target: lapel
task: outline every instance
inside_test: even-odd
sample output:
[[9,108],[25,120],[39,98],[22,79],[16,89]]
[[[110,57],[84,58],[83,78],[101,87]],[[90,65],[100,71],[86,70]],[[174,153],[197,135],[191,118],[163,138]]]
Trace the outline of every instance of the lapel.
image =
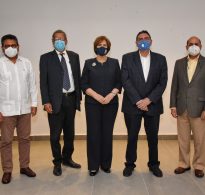
[[189,84],[188,75],[187,69],[188,63],[187,65],[188,61],[186,56],[182,61],[182,71],[183,77],[186,83]]
[[53,62],[54,66],[55,66],[59,67],[61,71],[63,71],[63,67],[62,69],[61,63],[57,54],[55,50],[53,50],[52,54],[53,58]]
[[142,78],[144,82],[144,83],[148,83],[148,80],[149,82],[151,75],[152,77],[152,73],[154,69],[155,59],[153,54],[150,50],[150,67],[147,79],[147,81],[145,81],[143,70],[141,61],[140,57],[139,50],[138,51],[134,53],[133,59],[137,67],[141,77],[142,77]]
[[196,68],[196,69],[193,76],[191,81],[190,84],[191,84],[198,74],[199,73],[202,66],[201,59],[202,61],[202,57],[200,55],[198,61]]
[[150,66],[148,75],[147,79],[147,83],[148,83],[150,79],[153,74],[153,70],[155,69],[154,65],[155,67],[155,62],[156,60],[152,52],[150,50]]
[[133,59],[135,66],[136,64],[136,68],[137,68],[144,83],[145,83],[144,73],[143,72],[142,65],[140,57],[139,50],[136,52],[134,52]]

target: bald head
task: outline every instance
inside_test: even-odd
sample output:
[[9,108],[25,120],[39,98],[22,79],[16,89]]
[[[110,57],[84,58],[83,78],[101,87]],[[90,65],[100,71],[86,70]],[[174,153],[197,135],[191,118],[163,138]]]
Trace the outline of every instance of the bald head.
[[187,49],[189,57],[193,59],[197,58],[200,54],[201,48],[202,48],[201,41],[198,37],[194,36],[190,37],[187,41],[186,49]]
[[194,36],[190,37],[187,41],[187,45],[186,46],[188,50],[188,46],[189,47],[193,45],[196,45],[200,47],[201,50],[202,44],[201,46],[201,41],[198,37]]

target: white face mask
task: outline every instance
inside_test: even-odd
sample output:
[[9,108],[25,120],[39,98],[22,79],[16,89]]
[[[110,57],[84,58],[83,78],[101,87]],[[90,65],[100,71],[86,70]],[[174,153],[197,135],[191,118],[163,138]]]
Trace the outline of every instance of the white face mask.
[[188,50],[189,55],[193,56],[197,56],[200,52],[200,47],[196,45],[193,45],[189,47]]
[[18,52],[17,48],[7,47],[9,48],[5,49],[5,53],[8,57],[12,58],[16,56]]

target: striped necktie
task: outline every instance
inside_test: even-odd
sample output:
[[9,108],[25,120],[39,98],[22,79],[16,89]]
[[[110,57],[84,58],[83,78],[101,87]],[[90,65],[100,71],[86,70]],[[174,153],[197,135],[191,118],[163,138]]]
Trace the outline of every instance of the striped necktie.
[[61,55],[61,64],[64,72],[63,79],[63,88],[68,91],[69,90],[71,86],[70,85],[70,81],[68,72],[67,65],[65,59],[63,55],[65,54],[63,53],[59,54]]

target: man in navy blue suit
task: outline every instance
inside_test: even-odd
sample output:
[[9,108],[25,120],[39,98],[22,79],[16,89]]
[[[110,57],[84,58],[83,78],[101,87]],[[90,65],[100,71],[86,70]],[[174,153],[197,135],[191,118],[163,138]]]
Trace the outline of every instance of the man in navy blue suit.
[[159,167],[160,163],[158,159],[158,135],[160,116],[163,112],[162,95],[166,87],[167,83],[167,64],[166,59],[163,55],[152,52],[150,49],[152,42],[149,32],[143,30],[137,34],[136,39],[136,43],[139,50],[124,55],[122,59],[122,82],[124,89],[122,108],[128,133],[128,140],[126,154],[126,158],[125,167],[123,171],[123,176],[127,177],[131,175],[135,167],[136,167],[135,162],[137,159],[137,145],[138,135],[140,130],[142,117],[144,119],[144,125],[147,137],[149,150],[149,158],[148,165],[149,169],[154,175],[161,178],[163,174]]

